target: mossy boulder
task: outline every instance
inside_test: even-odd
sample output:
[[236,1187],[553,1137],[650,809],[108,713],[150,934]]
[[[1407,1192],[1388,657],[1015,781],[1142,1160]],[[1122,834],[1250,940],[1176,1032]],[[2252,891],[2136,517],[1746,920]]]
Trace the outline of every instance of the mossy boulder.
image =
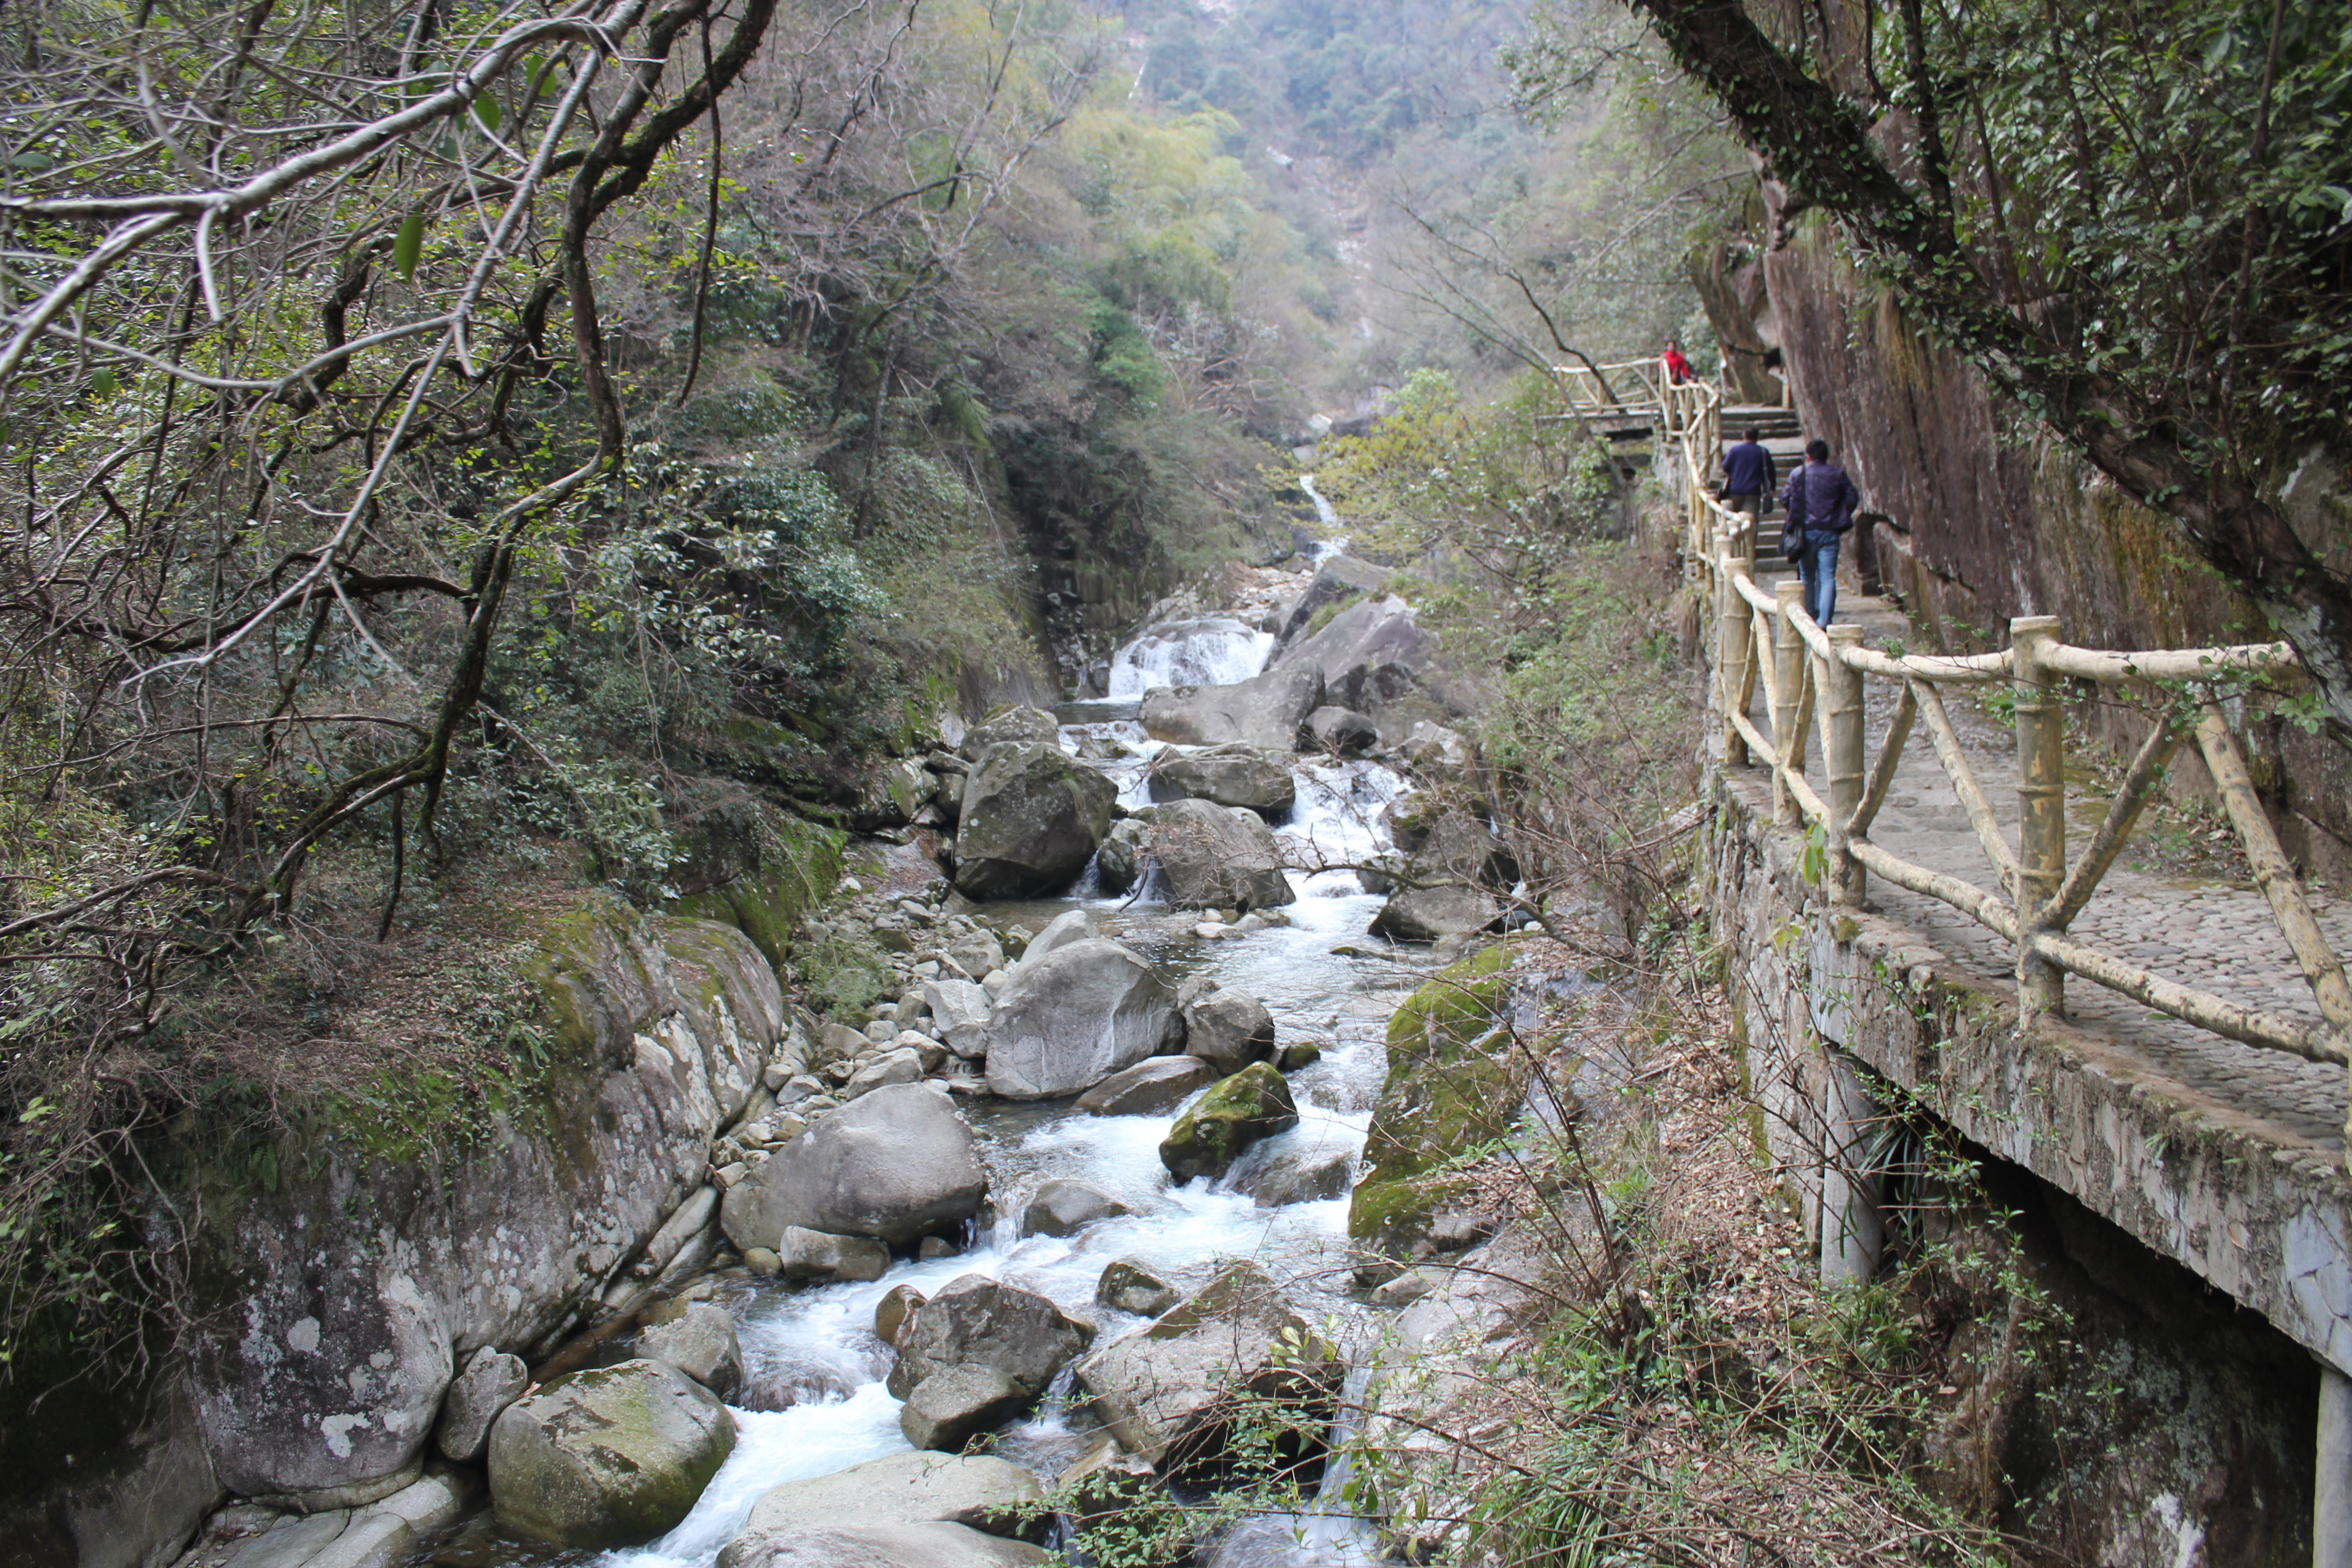
[[734,926],[742,931],[772,964],[782,966],[790,952],[793,932],[807,912],[820,905],[839,881],[847,835],[840,830],[776,815],[774,841],[761,866],[712,889],[677,900],[672,907],[673,913]]
[[1048,896],[1063,892],[1078,877],[1108,831],[1117,788],[1105,774],[1066,757],[1055,744],[1029,742],[1007,742],[989,748],[965,784],[957,843],[956,887],[969,897],[985,900]]
[[1354,1190],[1349,1229],[1360,1258],[1359,1278],[1376,1277],[1431,1250],[1431,1230],[1439,1213],[1462,1188],[1444,1169],[1462,1152],[1503,1136],[1519,1117],[1528,1068],[1502,1019],[1510,1000],[1512,943],[1499,943],[1447,968],[1419,989],[1391,1018],[1387,1038],[1390,1068],[1366,1140],[1366,1174]]
[[1274,1065],[1260,1061],[1216,1084],[1192,1110],[1179,1119],[1160,1149],[1161,1161],[1179,1183],[1202,1175],[1222,1176],[1240,1154],[1260,1140],[1297,1126],[1300,1120],[1288,1086]]
[[533,1537],[574,1547],[601,1548],[642,1544],[669,1531],[686,1517],[733,1448],[737,1429],[719,1397],[665,1363],[642,1359],[562,1376],[503,1411],[493,1428],[488,1454],[493,1504],[500,1525]]

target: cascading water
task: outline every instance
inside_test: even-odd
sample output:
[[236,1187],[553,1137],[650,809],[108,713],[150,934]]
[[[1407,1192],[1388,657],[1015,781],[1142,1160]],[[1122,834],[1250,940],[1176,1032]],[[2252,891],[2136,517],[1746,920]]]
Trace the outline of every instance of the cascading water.
[[[995,911],[1034,927],[1066,908],[1088,907],[1166,973],[1203,974],[1260,998],[1275,1016],[1279,1038],[1318,1041],[1322,1059],[1291,1076],[1300,1125],[1260,1144],[1224,1182],[1171,1185],[1157,1152],[1176,1117],[1089,1117],[1067,1103],[982,1103],[971,1110],[999,1219],[958,1257],[896,1263],[881,1280],[792,1290],[769,1281],[729,1279],[719,1298],[738,1321],[749,1402],[789,1408],[738,1411],[739,1446],[685,1522],[648,1548],[603,1554],[600,1568],[708,1568],[766,1489],[906,1450],[896,1401],[884,1387],[891,1355],[871,1332],[876,1303],[901,1283],[928,1293],[967,1272],[1009,1279],[1099,1324],[1099,1344],[1141,1325],[1093,1301],[1096,1280],[1108,1261],[1135,1257],[1186,1286],[1204,1282],[1210,1259],[1252,1256],[1266,1265],[1311,1319],[1360,1325],[1359,1340],[1370,1340],[1369,1313],[1335,1290],[1346,1276],[1348,1202],[1344,1198],[1262,1207],[1231,1183],[1284,1153],[1360,1149],[1386,1070],[1385,1020],[1419,976],[1412,958],[1368,956],[1358,945],[1381,900],[1363,893],[1351,868],[1389,847],[1380,813],[1407,788],[1401,776],[1377,762],[1308,761],[1297,765],[1297,805],[1278,835],[1297,866],[1287,924],[1203,943],[1191,935],[1197,916],[1138,901],[1073,898]],[[1244,679],[1256,671],[1272,639],[1233,619],[1206,618],[1154,626],[1123,649],[1113,668],[1113,695],[1137,696],[1150,685]],[[1339,1501],[1348,1458],[1336,1451],[1314,1511],[1244,1521],[1217,1547],[1214,1561],[1232,1568],[1375,1563],[1373,1535]],[[1115,778],[1129,808],[1146,805],[1149,760],[1173,748],[1148,738],[1130,719],[1091,715],[1063,729],[1063,748]],[[1058,1176],[1097,1184],[1134,1210],[1064,1238],[1020,1236],[1020,1218],[1037,1186]],[[999,1436],[996,1451],[1053,1476],[1080,1449],[1062,1399],[1049,1397],[1029,1422]]]
[[[1318,521],[1326,531],[1336,529],[1340,521],[1336,510],[1316,487],[1314,474],[1302,474],[1299,478],[1300,487],[1315,506]],[[1349,541],[1348,535],[1328,532],[1326,537],[1317,542],[1309,550],[1309,558],[1317,564],[1344,552]]]
[[1238,620],[1220,616],[1164,623],[1150,627],[1115,654],[1108,674],[1108,698],[1139,699],[1153,687],[1233,684],[1258,675],[1276,640],[1273,634],[1256,630]]

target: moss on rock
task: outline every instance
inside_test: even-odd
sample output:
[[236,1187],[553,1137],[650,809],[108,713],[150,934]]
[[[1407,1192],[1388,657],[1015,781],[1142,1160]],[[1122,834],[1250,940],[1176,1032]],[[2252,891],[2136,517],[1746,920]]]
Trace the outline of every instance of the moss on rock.
[[1367,1173],[1352,1195],[1349,1234],[1360,1251],[1385,1257],[1409,1256],[1426,1238],[1435,1213],[1461,1186],[1443,1168],[1465,1152],[1504,1135],[1517,1118],[1527,1084],[1528,1066],[1499,1021],[1509,1002],[1511,943],[1497,943],[1451,966],[1424,984],[1391,1017],[1388,1030],[1389,1070],[1366,1142]]
[[1259,1140],[1297,1125],[1300,1119],[1287,1085],[1273,1064],[1260,1061],[1226,1079],[1209,1090],[1195,1107],[1179,1119],[1160,1149],[1161,1160],[1178,1182],[1202,1175],[1221,1176],[1237,1156]]

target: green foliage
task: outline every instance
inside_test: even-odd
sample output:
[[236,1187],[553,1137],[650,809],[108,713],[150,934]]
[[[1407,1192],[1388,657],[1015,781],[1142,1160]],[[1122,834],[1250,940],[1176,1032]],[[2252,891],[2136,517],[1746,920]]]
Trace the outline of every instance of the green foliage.
[[887,955],[863,929],[846,931],[830,928],[814,941],[795,944],[793,960],[793,975],[811,1005],[837,1019],[869,1017],[874,1005],[894,993],[898,981]]

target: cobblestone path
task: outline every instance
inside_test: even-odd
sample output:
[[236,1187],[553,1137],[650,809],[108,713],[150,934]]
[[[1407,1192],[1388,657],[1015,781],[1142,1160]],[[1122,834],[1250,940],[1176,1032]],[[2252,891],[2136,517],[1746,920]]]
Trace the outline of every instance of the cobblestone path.
[[[2128,849],[2070,929],[2078,940],[2168,978],[2241,1002],[2316,1020],[2318,1009],[2263,895],[2250,882],[2176,878],[2133,870]],[[2346,1069],[2223,1039],[2074,975],[2066,979],[2064,1016],[2072,1024],[2176,1083],[2184,1094],[2277,1134],[2341,1154],[2347,1100],[2352,1094]],[[1997,892],[2003,890],[1921,724],[1916,726],[1870,837],[1895,855]],[[1872,879],[1866,905],[1916,933],[1922,946],[1984,979],[2006,983],[2013,977],[2014,947],[1943,901]],[[1966,688],[1945,688],[1947,707],[1974,773],[2013,847],[2017,841],[2017,772],[2014,733],[1984,712]],[[1837,618],[1862,626],[1872,646],[1904,640],[1911,632],[1902,615],[1877,598],[1841,595]],[[2105,815],[2105,796],[2070,782],[2067,816],[2069,859],[2086,844]],[[1894,681],[1866,680],[1866,756],[1874,759],[1900,694]],[[2314,889],[2308,896],[2338,953],[2352,951],[2352,906]],[[1734,770],[1734,785],[1758,801],[1763,820],[1770,816],[1769,766]],[[1816,725],[1809,736],[1808,781],[1821,789],[1824,775]],[[1764,703],[1759,694],[1750,711],[1761,726]]]

